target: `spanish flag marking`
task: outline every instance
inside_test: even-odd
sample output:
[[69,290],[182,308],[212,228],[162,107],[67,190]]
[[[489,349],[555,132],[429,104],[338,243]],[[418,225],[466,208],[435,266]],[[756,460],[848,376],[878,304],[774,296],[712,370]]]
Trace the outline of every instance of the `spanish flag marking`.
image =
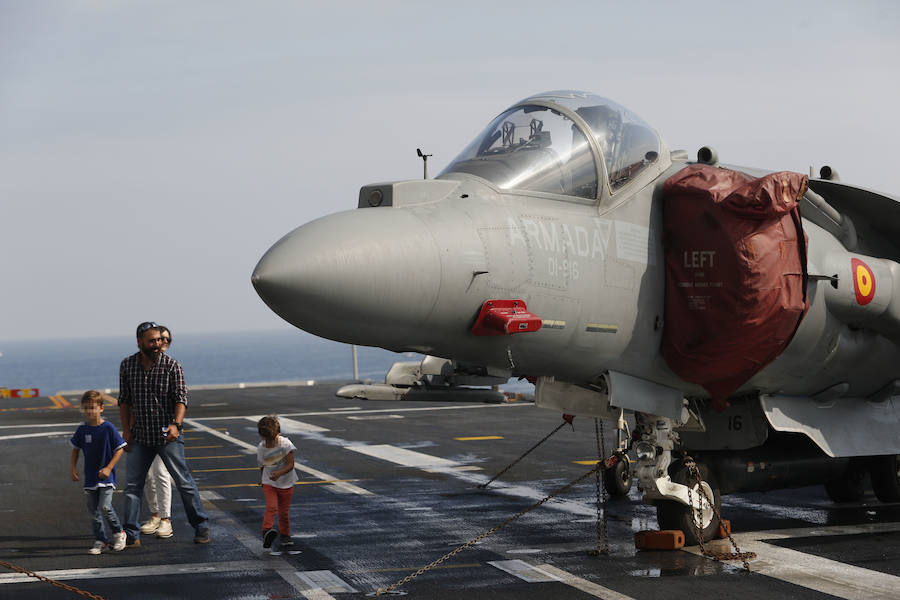
[[872,301],[874,297],[876,288],[876,284],[873,272],[866,263],[856,258],[851,258],[851,268],[853,275],[854,288],[856,299],[859,305],[866,305]]

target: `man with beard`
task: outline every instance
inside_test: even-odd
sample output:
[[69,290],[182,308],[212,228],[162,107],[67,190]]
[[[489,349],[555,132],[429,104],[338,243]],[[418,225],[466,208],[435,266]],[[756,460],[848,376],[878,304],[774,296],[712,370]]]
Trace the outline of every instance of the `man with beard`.
[[158,454],[173,478],[182,500],[188,520],[195,530],[194,543],[209,543],[208,517],[203,509],[197,486],[186,464],[182,432],[187,400],[186,388],[182,368],[178,362],[162,352],[162,339],[159,325],[154,322],[143,322],[136,328],[138,352],[124,359],[120,366],[120,386],[118,402],[123,429],[123,437],[128,444],[127,481],[125,492],[125,517],[126,547],[140,547],[140,527],[138,522],[145,479],[152,462]]

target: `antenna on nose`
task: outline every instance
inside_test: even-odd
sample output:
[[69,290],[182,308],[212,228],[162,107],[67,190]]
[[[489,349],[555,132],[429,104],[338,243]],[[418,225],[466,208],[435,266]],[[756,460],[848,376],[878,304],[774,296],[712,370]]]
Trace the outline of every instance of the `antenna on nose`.
[[427,168],[427,161],[428,157],[433,156],[432,154],[424,154],[420,148],[417,148],[417,155],[423,159],[423,179],[428,179]]

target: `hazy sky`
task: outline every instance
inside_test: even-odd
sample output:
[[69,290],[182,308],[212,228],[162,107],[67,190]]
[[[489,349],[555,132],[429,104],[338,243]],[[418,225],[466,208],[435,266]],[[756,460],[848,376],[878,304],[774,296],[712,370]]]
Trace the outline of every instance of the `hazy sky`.
[[801,171],[828,163],[848,182],[900,196],[896,144],[900,134],[900,5],[893,0],[850,2],[496,2],[401,2],[0,0],[0,340],[129,334],[140,320],[156,319],[181,332],[289,328],[257,298],[248,277],[266,249],[289,230],[323,214],[356,207],[358,188],[369,182],[421,177],[417,146],[432,154],[429,171],[436,175],[500,110],[525,96],[552,89],[582,89],[611,98],[642,116],[676,149],[714,145],[724,163]]

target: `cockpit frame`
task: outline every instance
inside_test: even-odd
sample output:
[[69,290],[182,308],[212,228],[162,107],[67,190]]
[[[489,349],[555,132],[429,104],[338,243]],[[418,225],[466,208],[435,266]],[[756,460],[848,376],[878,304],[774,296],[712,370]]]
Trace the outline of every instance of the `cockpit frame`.
[[[499,192],[506,194],[546,197],[564,201],[598,206],[602,212],[621,204],[617,199],[628,197],[629,193],[647,184],[671,165],[670,153],[664,140],[636,115],[612,101],[583,92],[566,90],[541,93],[524,99],[512,105],[493,118],[490,123],[494,124],[501,116],[514,114],[517,109],[524,109],[527,114],[529,107],[540,107],[562,116],[576,126],[589,147],[596,175],[597,187],[595,197],[585,197],[579,195],[501,185],[469,169],[454,170],[462,161],[467,151],[471,151],[476,142],[481,141],[474,157],[483,156],[488,147],[500,138],[496,135],[484,138],[484,133],[490,129],[490,125],[437,177],[441,178],[450,174],[472,176],[487,182]],[[590,108],[606,109],[609,114],[629,117],[645,137],[649,131],[655,136],[658,152],[647,152],[647,160],[634,163],[640,168],[618,188],[611,185],[605,153],[597,138],[597,130],[578,111],[566,105],[565,99],[597,99],[597,106],[583,106],[579,110]],[[514,144],[513,132],[507,128],[493,133],[503,135],[502,144],[506,148]],[[530,144],[530,140],[536,140],[542,132],[534,133],[534,122],[529,140],[522,139],[523,144]]]

